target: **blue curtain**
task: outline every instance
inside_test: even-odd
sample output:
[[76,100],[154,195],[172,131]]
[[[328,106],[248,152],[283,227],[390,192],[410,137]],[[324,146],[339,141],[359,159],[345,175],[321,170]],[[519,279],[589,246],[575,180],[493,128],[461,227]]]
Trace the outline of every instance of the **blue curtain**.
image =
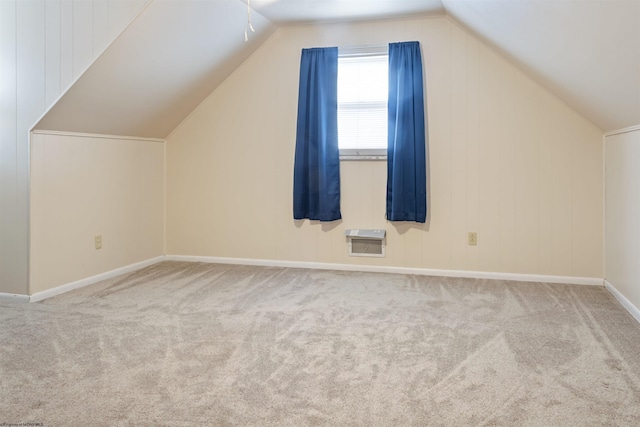
[[386,214],[387,219],[391,221],[412,221],[424,223],[426,219],[426,136],[425,127],[422,62],[419,42],[389,43],[389,90],[388,113],[388,168]]
[[302,50],[299,87],[297,129],[294,168],[294,192],[293,203],[294,219],[308,219],[324,221],[341,220],[340,198],[339,154],[337,132],[337,83],[338,47],[314,48]]

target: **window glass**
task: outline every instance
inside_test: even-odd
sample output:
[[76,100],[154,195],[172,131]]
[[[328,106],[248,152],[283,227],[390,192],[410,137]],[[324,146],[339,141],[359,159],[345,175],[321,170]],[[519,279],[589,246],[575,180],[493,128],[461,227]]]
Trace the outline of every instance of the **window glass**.
[[388,57],[386,51],[382,52],[378,48],[378,52],[340,55],[338,62],[338,138],[341,155],[386,155],[387,141],[387,125],[388,79]]

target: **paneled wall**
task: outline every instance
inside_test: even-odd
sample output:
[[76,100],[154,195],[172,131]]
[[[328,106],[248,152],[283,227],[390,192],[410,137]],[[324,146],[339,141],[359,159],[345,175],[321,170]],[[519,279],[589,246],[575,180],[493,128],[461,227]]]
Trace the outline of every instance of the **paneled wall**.
[[606,190],[605,211],[606,215],[605,230],[605,279],[617,289],[636,309],[636,313],[640,307],[640,241],[640,125],[634,131],[624,132],[605,137],[605,184]]
[[0,292],[22,294],[27,294],[28,270],[28,246],[29,130],[37,120],[125,27],[144,5],[147,0],[0,0],[0,288]]
[[[588,277],[602,277],[602,131],[592,124],[447,17],[377,22],[289,27],[281,28],[194,111],[167,139],[167,254],[171,254],[481,271]],[[384,162],[341,162],[343,221],[323,224],[292,219],[292,184],[300,52],[304,47],[373,45],[406,40],[420,40],[424,57],[429,138],[429,217],[427,225],[387,222],[384,217],[386,166]],[[349,258],[344,230],[348,228],[385,228],[388,233],[386,258]],[[478,246],[467,246],[468,231],[478,232]]]
[[[163,255],[164,251],[164,141],[75,134],[52,134],[34,133],[32,137],[31,174],[31,195],[30,295],[79,280]],[[102,249],[95,249],[95,236],[102,236]]]

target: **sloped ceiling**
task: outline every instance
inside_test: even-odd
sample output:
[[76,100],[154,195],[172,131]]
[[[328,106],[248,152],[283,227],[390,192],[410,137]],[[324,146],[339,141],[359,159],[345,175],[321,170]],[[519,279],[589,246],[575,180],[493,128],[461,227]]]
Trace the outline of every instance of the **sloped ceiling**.
[[275,30],[276,26],[257,13],[252,13],[253,34],[249,29],[249,42],[244,42],[244,31],[247,21],[247,7],[239,0],[194,1],[190,0],[157,0],[150,3],[134,21],[75,83],[36,125],[35,129],[147,137],[164,138],[216,87]]
[[250,0],[250,5],[268,19],[279,25],[284,25],[292,23],[310,23],[344,21],[382,19],[392,17],[401,17],[419,14],[444,14],[444,8],[441,0]]
[[155,0],[70,89],[34,128],[41,129],[164,138],[219,84],[279,26],[303,23],[376,19],[431,14],[447,14],[491,45],[604,131],[640,125],[640,0],[304,0],[251,0],[252,20],[256,33],[249,33],[249,42],[244,43],[244,30],[247,20],[247,0]]
[[580,113],[604,131],[616,130],[640,124],[640,0],[551,0],[545,1],[523,0],[442,0],[447,13],[497,49]]

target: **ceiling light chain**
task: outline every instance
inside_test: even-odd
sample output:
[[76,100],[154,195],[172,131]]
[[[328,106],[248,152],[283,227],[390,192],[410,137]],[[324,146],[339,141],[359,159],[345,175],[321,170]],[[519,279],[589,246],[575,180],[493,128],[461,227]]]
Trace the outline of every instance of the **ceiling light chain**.
[[[251,15],[250,0],[247,0],[247,20],[248,18],[247,24],[249,28],[250,28],[252,32],[256,32],[252,25],[251,19]],[[244,37],[246,43],[248,40],[247,26],[245,26]]]

